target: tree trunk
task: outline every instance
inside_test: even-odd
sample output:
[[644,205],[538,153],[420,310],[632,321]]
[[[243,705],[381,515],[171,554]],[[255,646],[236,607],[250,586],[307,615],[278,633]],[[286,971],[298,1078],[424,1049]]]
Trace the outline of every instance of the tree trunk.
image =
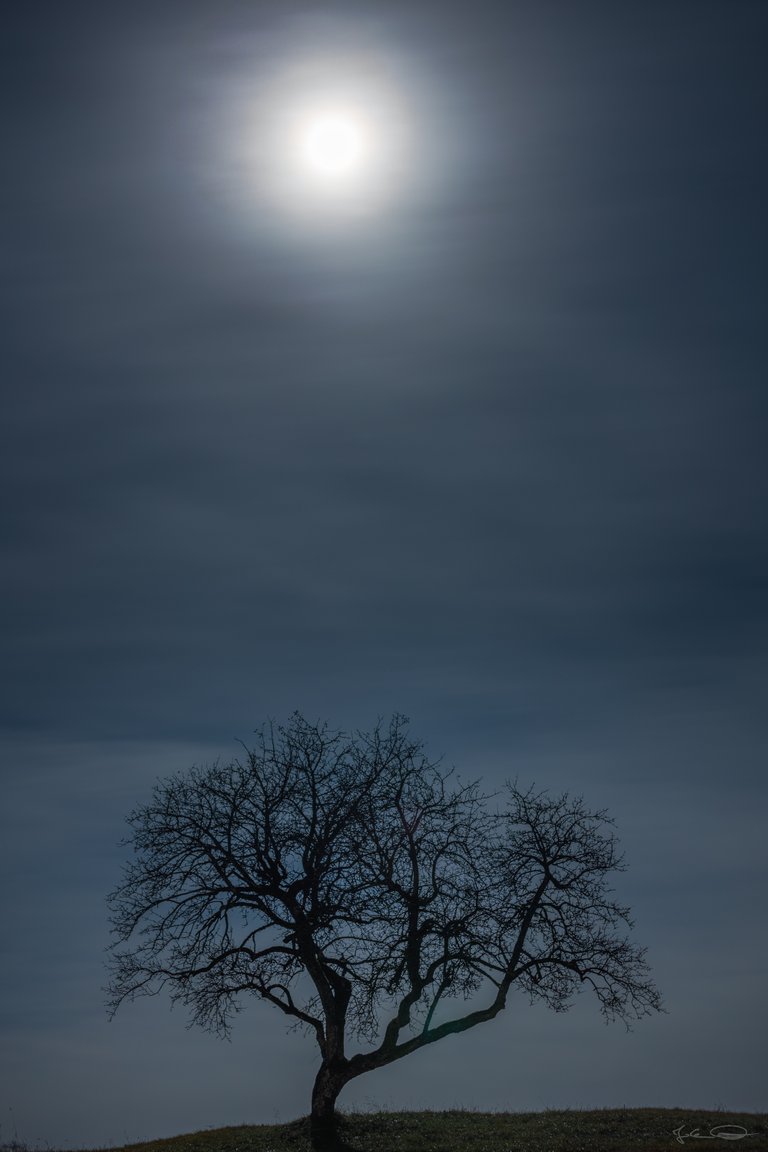
[[345,1068],[341,1067],[332,1068],[323,1063],[317,1075],[312,1092],[312,1108],[310,1120],[310,1126],[312,1145],[317,1152],[331,1152],[342,1147],[338,1132],[338,1119],[335,1109],[336,1100],[341,1090],[350,1078]]

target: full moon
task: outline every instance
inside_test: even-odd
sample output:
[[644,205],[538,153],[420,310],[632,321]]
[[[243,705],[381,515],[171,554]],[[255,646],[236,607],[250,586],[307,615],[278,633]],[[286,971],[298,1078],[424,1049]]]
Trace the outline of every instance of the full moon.
[[300,153],[307,175],[323,184],[336,186],[360,177],[365,167],[366,155],[372,143],[365,123],[352,112],[342,109],[330,109],[308,116],[299,133],[299,142]]
[[345,102],[328,103],[312,102],[296,111],[288,144],[293,157],[293,168],[297,194],[303,194],[310,201],[314,198],[330,207],[335,203],[340,207],[351,204],[371,193],[376,177],[380,172],[385,149],[385,130],[372,112],[351,99]]
[[288,226],[320,231],[363,222],[392,209],[407,192],[414,168],[413,135],[415,112],[409,93],[396,68],[373,56],[316,57],[300,55],[250,84],[241,84],[235,115],[229,114],[230,129],[226,138],[227,155],[224,167],[228,188],[251,220],[259,224],[265,207],[269,209],[271,228],[279,227],[281,218]]

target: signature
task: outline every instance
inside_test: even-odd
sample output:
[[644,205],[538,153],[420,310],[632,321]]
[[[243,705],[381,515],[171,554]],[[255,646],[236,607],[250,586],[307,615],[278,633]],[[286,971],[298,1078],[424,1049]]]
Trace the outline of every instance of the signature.
[[749,1133],[743,1126],[736,1124],[728,1124],[716,1125],[709,1129],[708,1133],[702,1134],[697,1127],[686,1133],[682,1132],[686,1124],[682,1124],[677,1129],[673,1130],[673,1134],[681,1145],[687,1138],[702,1139],[710,1139],[739,1140],[756,1133]]

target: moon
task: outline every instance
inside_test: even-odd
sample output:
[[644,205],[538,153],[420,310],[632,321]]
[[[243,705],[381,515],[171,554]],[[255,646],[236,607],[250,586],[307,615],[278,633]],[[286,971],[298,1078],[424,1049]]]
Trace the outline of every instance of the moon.
[[344,210],[364,204],[375,197],[377,186],[385,174],[387,155],[387,123],[362,101],[350,97],[345,100],[329,102],[311,100],[304,106],[298,105],[292,117],[292,126],[287,146],[292,159],[294,195],[308,210],[314,202],[325,211]]
[[325,188],[338,188],[364,177],[366,160],[370,159],[370,151],[373,144],[370,126],[352,110],[341,108],[329,108],[308,115],[305,122],[301,124],[297,141],[301,160],[307,177]]
[[272,236],[339,235],[339,229],[360,225],[392,210],[407,196],[418,163],[413,150],[413,129],[416,117],[408,86],[391,66],[374,56],[361,55],[359,59],[308,55],[284,62],[251,82],[250,78],[232,87],[237,99],[230,101],[217,178],[230,203],[238,206],[237,224],[269,229]]
[[275,90],[269,105],[272,115],[269,171],[273,174],[278,192],[276,207],[284,216],[318,227],[362,221],[389,209],[404,191],[403,176],[406,166],[406,124],[408,120],[405,95],[394,83],[386,83],[373,65],[366,71],[362,63],[355,69],[349,63],[329,69],[318,64],[286,73],[279,91]]

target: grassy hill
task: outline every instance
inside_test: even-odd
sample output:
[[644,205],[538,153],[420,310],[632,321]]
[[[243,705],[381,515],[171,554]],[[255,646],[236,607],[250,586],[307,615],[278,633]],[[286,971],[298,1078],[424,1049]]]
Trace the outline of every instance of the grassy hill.
[[[346,1152],[632,1152],[670,1152],[687,1147],[690,1152],[768,1152],[768,1114],[645,1108],[641,1109],[557,1110],[529,1113],[482,1113],[469,1111],[344,1114],[340,1129]],[[311,1152],[306,1119],[283,1125],[243,1126],[209,1130],[133,1146],[112,1152],[202,1152]]]

